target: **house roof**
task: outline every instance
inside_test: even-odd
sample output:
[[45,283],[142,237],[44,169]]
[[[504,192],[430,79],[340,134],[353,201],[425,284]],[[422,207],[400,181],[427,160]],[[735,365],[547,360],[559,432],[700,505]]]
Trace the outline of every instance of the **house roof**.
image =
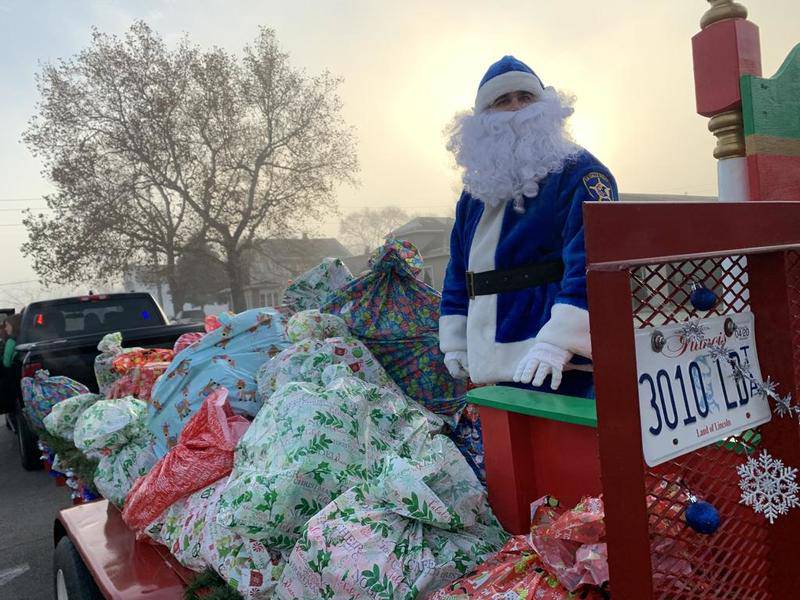
[[393,230],[392,235],[396,237],[424,231],[449,231],[455,220],[450,217],[416,217],[407,223]]

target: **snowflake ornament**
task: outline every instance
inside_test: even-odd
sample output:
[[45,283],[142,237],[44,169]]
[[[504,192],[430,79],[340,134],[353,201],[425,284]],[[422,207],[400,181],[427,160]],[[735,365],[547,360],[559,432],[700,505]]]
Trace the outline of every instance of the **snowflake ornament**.
[[723,344],[717,344],[709,347],[709,350],[707,356],[713,361],[721,360],[727,362],[729,359],[729,349]]
[[781,397],[775,394],[769,397],[772,397],[775,403],[773,411],[778,417],[782,418],[786,416],[791,416],[794,414],[800,415],[800,406],[792,406],[792,398],[791,394]]
[[689,321],[683,324],[678,330],[678,334],[686,341],[696,343],[702,342],[705,338],[705,333],[709,327],[700,324],[697,320],[693,321]]
[[796,468],[784,466],[781,460],[775,459],[764,449],[757,460],[749,457],[746,463],[737,467],[737,472],[740,477],[739,486],[741,490],[741,496],[740,503],[752,507],[757,514],[762,514],[772,524],[779,515],[786,514],[790,508],[800,507],[800,501],[797,496],[798,486],[795,480],[797,472]]
[[776,392],[778,384],[775,382],[768,376],[765,381],[760,382],[756,382],[756,390],[753,395],[764,396],[770,398],[777,399],[777,395]]

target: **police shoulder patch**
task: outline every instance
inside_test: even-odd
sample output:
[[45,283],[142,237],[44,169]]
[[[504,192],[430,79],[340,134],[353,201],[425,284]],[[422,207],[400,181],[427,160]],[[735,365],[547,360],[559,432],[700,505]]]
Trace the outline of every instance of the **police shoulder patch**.
[[606,175],[600,172],[591,172],[583,177],[583,184],[587,190],[592,200],[599,201],[607,201],[616,200],[614,190],[610,180]]

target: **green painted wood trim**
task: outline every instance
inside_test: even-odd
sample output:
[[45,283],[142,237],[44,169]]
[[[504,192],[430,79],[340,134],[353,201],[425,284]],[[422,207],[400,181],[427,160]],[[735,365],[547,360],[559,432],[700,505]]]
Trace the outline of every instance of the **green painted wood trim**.
[[800,44],[797,44],[791,51],[774,76],[770,78],[763,78],[750,75],[743,75],[740,80],[744,129],[745,136],[756,135],[783,138],[800,138]]
[[568,396],[502,386],[489,386],[472,389],[468,394],[468,401],[476,405],[494,408],[510,412],[596,428],[597,422],[596,401],[592,399]]

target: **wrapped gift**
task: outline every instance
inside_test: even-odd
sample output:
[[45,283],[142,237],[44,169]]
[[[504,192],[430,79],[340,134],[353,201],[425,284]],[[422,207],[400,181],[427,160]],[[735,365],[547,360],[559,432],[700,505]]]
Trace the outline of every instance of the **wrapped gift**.
[[50,376],[48,370],[38,370],[33,377],[25,377],[20,381],[23,403],[23,409],[31,426],[37,431],[41,431],[45,429],[43,421],[56,404],[72,397],[89,393],[89,389],[81,383],[64,376]]

